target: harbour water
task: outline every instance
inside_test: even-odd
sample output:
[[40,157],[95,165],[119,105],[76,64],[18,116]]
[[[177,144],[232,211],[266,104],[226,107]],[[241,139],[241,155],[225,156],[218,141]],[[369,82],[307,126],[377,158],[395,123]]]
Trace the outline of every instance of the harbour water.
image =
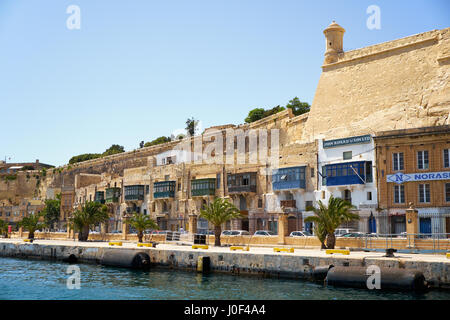
[[226,300],[230,299],[281,300],[307,300],[314,299],[337,300],[362,299],[378,300],[382,299],[397,300],[423,299],[428,300],[450,300],[450,291],[435,290],[422,294],[391,292],[385,292],[377,290],[362,290],[327,287],[321,284],[297,280],[263,278],[217,274],[203,275],[192,272],[183,272],[156,268],[149,271],[138,271],[126,269],[105,267],[99,265],[79,264],[80,272],[80,289],[67,289],[67,280],[70,275],[66,273],[69,264],[63,263],[38,260],[28,260],[8,258],[0,258],[0,300],[68,300],[100,299],[104,300],[125,299],[142,300],[203,299]]

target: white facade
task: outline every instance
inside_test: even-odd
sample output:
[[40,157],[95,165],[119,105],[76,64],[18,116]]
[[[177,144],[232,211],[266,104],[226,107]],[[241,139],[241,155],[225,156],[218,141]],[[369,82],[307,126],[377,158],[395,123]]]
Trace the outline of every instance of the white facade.
[[[321,201],[327,204],[331,196],[349,200],[356,208],[357,212],[361,218],[359,223],[352,223],[347,226],[357,228],[360,232],[376,231],[369,227],[369,217],[377,218],[377,199],[375,159],[375,147],[372,137],[364,136],[370,141],[366,141],[355,143],[343,143],[340,145],[324,148],[324,140],[320,140],[318,145],[319,177],[319,184],[318,189],[315,193],[315,198],[316,202]],[[337,177],[333,176],[333,185],[329,185],[331,178],[327,182],[324,178],[326,174],[326,166],[339,164],[346,168],[357,181],[348,181],[347,177]],[[362,174],[355,165],[348,165],[353,162],[365,162],[360,166],[363,166],[364,174]],[[339,176],[340,172],[335,175]],[[371,176],[369,179],[369,172]]]

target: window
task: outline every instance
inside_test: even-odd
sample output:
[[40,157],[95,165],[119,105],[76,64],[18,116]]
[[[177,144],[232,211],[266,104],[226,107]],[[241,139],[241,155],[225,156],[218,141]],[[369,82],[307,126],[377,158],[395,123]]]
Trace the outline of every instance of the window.
[[445,149],[443,150],[444,158],[444,168],[450,168],[450,153],[449,151],[450,149]]
[[372,173],[372,163],[373,162],[369,161],[365,163],[366,165],[366,182],[373,182]]
[[315,172],[314,168],[311,168],[311,177],[314,177],[315,176]]
[[346,151],[348,152],[343,152],[343,160],[348,160],[352,159],[352,151]]
[[428,151],[426,150],[424,151],[418,151],[417,154],[417,159],[418,169],[428,169],[429,167]]
[[419,184],[419,202],[422,203],[429,203],[430,201],[430,184]]
[[394,188],[394,203],[405,203],[405,198],[404,185],[395,185]]
[[263,204],[263,202],[261,198],[259,198],[258,201],[258,208],[262,208]]
[[393,171],[399,171],[404,170],[404,162],[403,153],[393,153]]
[[221,175],[219,172],[216,176],[216,184],[217,182],[216,188],[219,189],[220,189],[221,181]]
[[322,185],[326,185],[326,173],[325,166],[322,166],[322,175],[321,173],[322,179]]
[[146,194],[149,194],[149,185],[146,185]]
[[372,192],[367,192],[367,200],[372,200]]
[[326,195],[325,191],[322,191],[322,199],[325,199],[325,195]]
[[307,201],[306,200],[305,205],[306,210],[309,210],[307,209],[313,206],[313,201]]
[[445,196],[446,202],[450,202],[450,183],[446,183],[445,186]]
[[351,191],[349,190],[344,190],[344,192],[343,196],[344,200],[350,202],[351,204]]

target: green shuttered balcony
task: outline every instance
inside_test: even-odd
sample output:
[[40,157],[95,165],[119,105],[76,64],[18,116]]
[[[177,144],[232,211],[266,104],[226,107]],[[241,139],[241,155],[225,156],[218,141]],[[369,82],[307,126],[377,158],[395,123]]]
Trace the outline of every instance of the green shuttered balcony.
[[114,187],[116,188],[107,188],[106,191],[105,203],[118,203],[120,200],[120,188]]
[[155,182],[154,185],[154,197],[155,199],[162,198],[173,198],[175,195],[175,186],[176,182],[174,181],[162,181],[160,182]]
[[214,178],[208,178],[204,179],[201,179],[191,180],[191,195],[194,196],[206,196],[215,195],[215,191],[216,179]]
[[144,185],[134,185],[130,186],[125,186],[124,190],[125,200],[126,201],[135,201],[144,200]]

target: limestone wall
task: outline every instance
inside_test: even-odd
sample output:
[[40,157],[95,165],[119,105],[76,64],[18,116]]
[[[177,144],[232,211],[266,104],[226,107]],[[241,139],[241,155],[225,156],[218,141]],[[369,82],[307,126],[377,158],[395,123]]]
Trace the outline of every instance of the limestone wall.
[[308,119],[303,134],[303,141],[311,141],[315,138],[338,138],[370,133],[378,131],[449,124],[450,102],[450,28],[447,28],[397,40],[341,54],[338,62],[323,66],[323,71],[319,81]]

